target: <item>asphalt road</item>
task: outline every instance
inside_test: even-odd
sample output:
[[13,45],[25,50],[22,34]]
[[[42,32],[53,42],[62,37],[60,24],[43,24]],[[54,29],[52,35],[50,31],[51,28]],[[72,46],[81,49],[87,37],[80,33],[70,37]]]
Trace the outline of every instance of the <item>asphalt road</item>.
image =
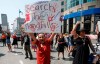
[[[0,43],[0,64],[36,64],[36,53],[35,51],[34,53],[32,49],[32,54],[34,59],[32,60],[28,59],[30,58],[26,59],[25,58],[25,54],[24,49],[22,49],[21,45],[20,47],[20,42],[18,42],[19,44],[19,48],[17,48],[11,47],[13,48],[13,52],[8,52],[8,50],[7,46],[3,47],[1,41]],[[60,55],[60,60],[57,60],[57,51],[54,49],[52,49],[51,54],[51,64],[72,64],[72,58],[67,57],[67,53],[65,50],[65,60],[62,59],[62,55]]]
[[[33,50],[32,50],[32,54],[34,58],[33,60],[28,59],[30,58],[26,59],[25,58],[25,54],[24,49],[20,46],[20,42],[18,42],[19,44],[19,48],[17,48],[11,47],[13,48],[13,52],[8,52],[8,50],[7,46],[3,47],[1,41],[0,43],[0,64],[36,64],[36,52],[33,52]],[[68,57],[67,54],[66,50],[65,52],[65,60],[62,59],[62,55],[60,55],[60,60],[57,60],[57,51],[54,49],[52,49],[51,54],[51,64],[72,64],[72,60],[74,59]],[[92,40],[92,43],[95,44],[96,42],[96,40]]]

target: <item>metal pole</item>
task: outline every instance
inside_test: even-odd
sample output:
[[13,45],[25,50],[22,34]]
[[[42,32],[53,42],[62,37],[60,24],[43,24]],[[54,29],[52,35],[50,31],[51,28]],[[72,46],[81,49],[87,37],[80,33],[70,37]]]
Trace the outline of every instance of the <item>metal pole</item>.
[[81,19],[81,25],[82,29],[84,26],[82,24],[83,24],[82,19],[82,13],[83,9],[82,6],[83,0],[81,0],[81,16],[80,14]]
[[[19,32],[19,27],[20,15],[20,9],[19,11],[19,18],[17,18],[17,32]],[[18,21],[18,19],[19,19],[19,20]]]

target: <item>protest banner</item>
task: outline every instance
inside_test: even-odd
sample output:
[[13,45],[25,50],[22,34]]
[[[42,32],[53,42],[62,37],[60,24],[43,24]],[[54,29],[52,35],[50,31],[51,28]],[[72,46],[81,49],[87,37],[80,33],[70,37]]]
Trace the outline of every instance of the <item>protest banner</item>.
[[60,33],[61,31],[61,21],[59,20],[61,15],[61,5],[59,1],[41,1],[43,2],[38,2],[34,4],[30,4],[25,6],[25,10],[27,15],[28,13],[30,17],[30,21],[25,23],[24,26],[23,24],[24,30],[25,32],[40,33],[50,33],[54,32],[55,33]]

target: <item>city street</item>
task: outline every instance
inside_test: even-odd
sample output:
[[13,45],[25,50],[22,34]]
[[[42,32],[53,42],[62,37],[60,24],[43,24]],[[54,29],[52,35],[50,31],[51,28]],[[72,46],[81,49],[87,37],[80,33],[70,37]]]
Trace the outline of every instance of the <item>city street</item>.
[[[91,58],[91,56],[96,56],[97,58],[100,53],[100,0],[23,0],[2,0],[2,2],[0,2],[0,15],[1,13],[0,22],[0,64],[37,64],[37,58],[38,60],[38,64],[83,64],[88,64],[90,60],[90,62],[92,62],[94,58]],[[38,49],[38,53],[32,49],[33,47],[34,49],[37,45]],[[6,44],[8,44],[8,46],[3,46],[3,42],[5,45],[5,41],[6,39]],[[54,42],[51,46],[51,41]],[[23,42],[22,44],[23,41],[25,46],[22,46]],[[18,48],[17,46],[15,47],[14,45],[18,45]],[[27,53],[31,54],[29,55],[29,57]],[[91,44],[92,41],[93,46]],[[11,43],[11,47],[9,44]],[[22,42],[18,41],[21,40]],[[33,45],[36,44],[36,46]],[[90,55],[92,54],[93,52],[93,55]],[[88,50],[91,49],[93,50]],[[91,54],[89,55],[90,52]],[[75,61],[72,60],[74,59]],[[53,39],[54,37],[54,41]],[[11,42],[10,41],[11,38]],[[91,43],[90,41],[91,39]],[[30,42],[31,40],[31,44]],[[65,47],[66,45],[66,49]],[[31,51],[30,50],[31,47]],[[31,53],[32,51],[32,55]],[[33,58],[32,56],[33,54]]]
[[[21,45],[20,47],[20,42],[18,42],[19,44],[19,48],[15,48],[15,50],[13,46],[13,52],[8,52],[8,49],[6,45],[6,47],[2,47],[2,43],[0,41],[0,64],[36,64],[36,52],[33,52],[32,50],[32,52],[34,59],[33,60],[27,59],[25,59],[25,56],[24,49],[22,49]],[[62,55],[60,55],[60,58],[62,59],[58,60],[57,59],[57,54],[56,50],[52,50],[51,55],[51,64],[66,64],[66,63],[68,64],[72,64],[72,59],[67,57],[67,54],[65,50],[65,58],[67,59],[63,60],[62,57]]]
[[[32,51],[32,52],[34,59],[33,60],[27,59],[25,59],[25,54],[24,49],[22,49],[21,45],[20,47],[20,42],[18,42],[19,44],[19,48],[17,48],[11,47],[13,48],[13,52],[8,52],[8,50],[7,46],[5,47],[3,47],[1,41],[0,44],[0,64],[36,64],[36,52]],[[58,60],[57,59],[57,51],[53,49],[51,52],[51,64],[72,64],[72,58],[67,57],[67,53],[65,50],[65,58],[67,59],[63,60],[61,54],[60,57],[62,59]],[[95,44],[97,42],[94,40],[91,41]]]

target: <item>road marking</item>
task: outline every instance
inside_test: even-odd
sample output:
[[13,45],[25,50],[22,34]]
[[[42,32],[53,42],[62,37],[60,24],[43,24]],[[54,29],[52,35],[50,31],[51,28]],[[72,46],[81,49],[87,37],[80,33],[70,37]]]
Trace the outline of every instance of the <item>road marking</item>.
[[18,55],[16,52],[15,55]]
[[24,64],[22,60],[19,60],[19,62],[20,64]]

